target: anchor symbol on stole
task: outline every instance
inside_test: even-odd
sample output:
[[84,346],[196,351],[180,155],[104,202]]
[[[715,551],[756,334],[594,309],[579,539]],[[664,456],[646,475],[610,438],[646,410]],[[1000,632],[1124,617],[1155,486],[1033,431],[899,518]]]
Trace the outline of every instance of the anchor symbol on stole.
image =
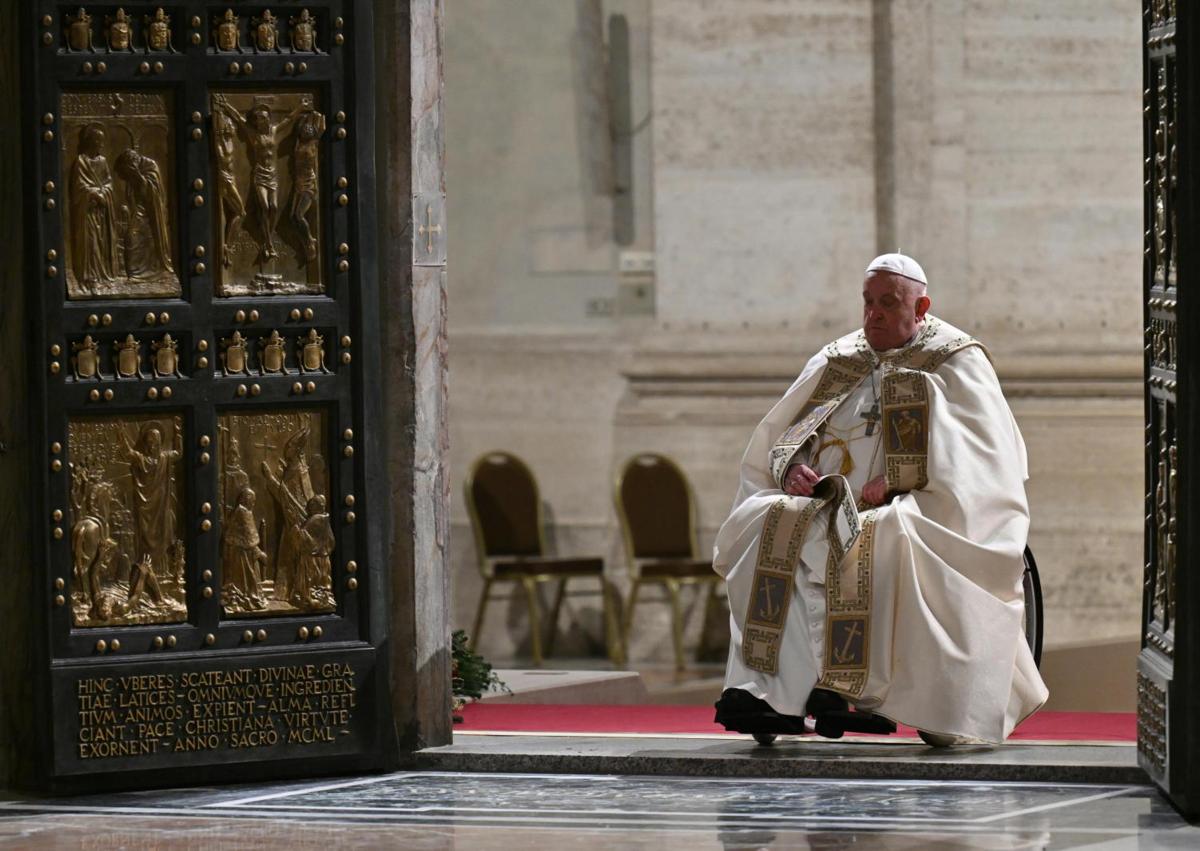
[[844,641],[840,649],[835,649],[833,654],[835,663],[841,665],[853,660],[850,657],[853,642],[861,633],[861,624],[855,621],[846,632]]
[[771,584],[767,578],[763,576],[760,590],[763,597],[765,597],[765,604],[760,606],[760,617],[768,621],[772,621],[776,620],[780,612],[780,607],[773,602],[771,591]]

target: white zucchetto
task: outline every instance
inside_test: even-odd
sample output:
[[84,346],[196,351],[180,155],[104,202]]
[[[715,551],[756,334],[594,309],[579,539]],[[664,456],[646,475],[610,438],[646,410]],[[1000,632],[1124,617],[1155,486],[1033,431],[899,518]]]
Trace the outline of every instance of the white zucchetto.
[[927,286],[927,280],[924,270],[917,261],[910,257],[899,253],[890,253],[877,256],[868,266],[865,272],[880,271],[899,275]]

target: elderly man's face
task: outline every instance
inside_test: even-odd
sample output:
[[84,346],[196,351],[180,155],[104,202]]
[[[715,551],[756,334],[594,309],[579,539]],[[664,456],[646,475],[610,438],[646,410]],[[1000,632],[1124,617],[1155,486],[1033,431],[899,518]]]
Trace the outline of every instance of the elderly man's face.
[[863,330],[872,348],[880,351],[902,346],[913,337],[931,304],[921,284],[904,277],[885,272],[869,272],[865,278],[863,288]]

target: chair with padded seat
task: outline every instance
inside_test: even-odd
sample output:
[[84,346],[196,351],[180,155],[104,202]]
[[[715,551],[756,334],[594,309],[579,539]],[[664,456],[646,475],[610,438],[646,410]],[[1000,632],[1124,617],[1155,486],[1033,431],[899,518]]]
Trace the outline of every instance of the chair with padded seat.
[[543,659],[539,589],[542,583],[557,582],[557,589],[550,617],[550,630],[545,656],[552,653],[557,624],[569,580],[587,578],[599,580],[603,603],[607,649],[610,657],[618,666],[624,663],[618,627],[619,607],[615,591],[605,576],[603,559],[598,557],[555,557],[546,553],[542,505],[536,481],[528,465],[515,455],[501,450],[481,455],[472,465],[465,481],[465,499],[474,536],[479,568],[484,582],[470,639],[472,650],[476,645],[495,583],[519,583],[524,589],[530,622],[531,648],[534,665],[541,666]]
[[[623,641],[627,648],[640,587],[646,584],[657,584],[663,587],[672,611],[672,633],[676,669],[682,671],[684,667],[681,589],[684,585],[708,586],[705,608],[705,623],[718,603],[717,590],[721,579],[713,570],[711,561],[699,558],[696,530],[696,507],[691,487],[684,473],[674,461],[660,453],[644,452],[629,458],[617,472],[614,497],[632,580],[623,626]],[[703,633],[699,653],[706,649]]]

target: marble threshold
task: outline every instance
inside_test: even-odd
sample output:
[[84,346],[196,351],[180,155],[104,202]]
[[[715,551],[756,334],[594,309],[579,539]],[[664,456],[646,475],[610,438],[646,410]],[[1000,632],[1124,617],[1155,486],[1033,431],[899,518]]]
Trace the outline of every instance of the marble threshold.
[[656,735],[560,735],[472,733],[456,732],[453,744],[421,750],[411,756],[410,768],[433,771],[722,777],[805,778],[1070,782],[1091,783],[1148,783],[1147,776],[1137,763],[1136,745],[1112,743],[1057,744],[1010,742],[997,746],[963,746],[935,749],[909,739],[857,739],[827,740],[814,737],[781,737],[771,746],[760,746],[749,737]]

